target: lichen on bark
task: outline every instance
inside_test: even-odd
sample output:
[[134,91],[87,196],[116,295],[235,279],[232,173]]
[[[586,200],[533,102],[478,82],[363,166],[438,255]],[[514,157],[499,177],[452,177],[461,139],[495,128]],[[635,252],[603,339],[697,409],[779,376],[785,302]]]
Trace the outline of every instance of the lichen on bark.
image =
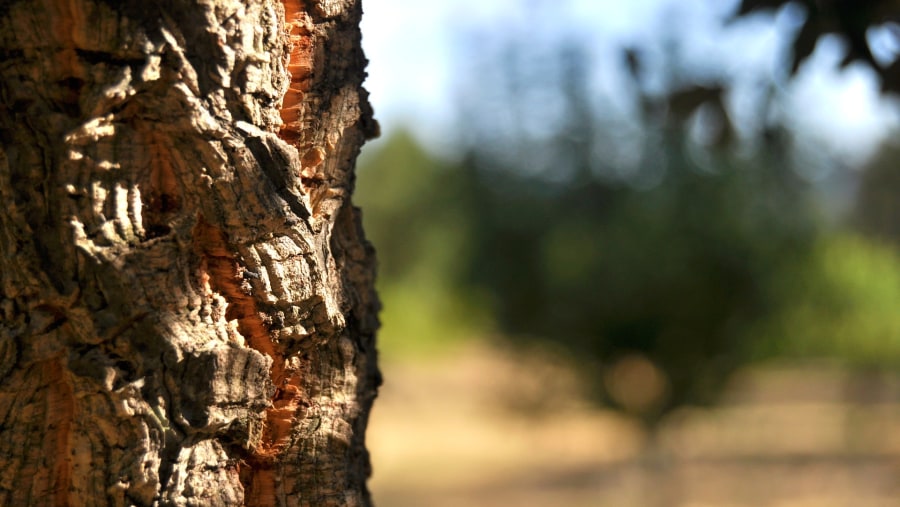
[[25,0],[0,3],[0,246],[0,505],[369,505],[364,427],[379,381],[374,346],[378,303],[373,291],[373,253],[361,231],[358,210],[352,206],[353,168],[361,144],[377,130],[361,84],[366,63],[359,46],[360,7],[357,0],[284,1],[260,0]]

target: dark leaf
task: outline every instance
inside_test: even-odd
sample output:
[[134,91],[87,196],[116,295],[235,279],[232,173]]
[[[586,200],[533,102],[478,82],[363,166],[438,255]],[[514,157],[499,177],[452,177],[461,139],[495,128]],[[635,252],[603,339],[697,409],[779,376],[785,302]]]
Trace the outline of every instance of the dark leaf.
[[881,86],[882,91],[896,93],[900,93],[900,60],[895,60],[892,64],[884,68],[880,68],[876,67],[880,76],[882,81]]
[[809,19],[803,26],[794,42],[793,47],[794,51],[792,57],[791,74],[796,73],[800,65],[811,55],[815,48],[820,33],[815,19]]
[[789,0],[743,0],[738,12],[738,16],[744,15],[757,10],[766,9],[774,9],[786,4],[789,3]]
[[625,62],[631,76],[637,83],[641,83],[641,73],[642,69],[641,62],[641,56],[638,50],[632,47],[633,48],[627,48],[623,50],[623,54]]

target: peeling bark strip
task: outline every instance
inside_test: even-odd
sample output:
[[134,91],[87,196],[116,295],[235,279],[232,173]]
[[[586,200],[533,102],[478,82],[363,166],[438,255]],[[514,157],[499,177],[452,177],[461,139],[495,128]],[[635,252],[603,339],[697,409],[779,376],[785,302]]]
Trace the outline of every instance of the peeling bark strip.
[[359,46],[359,0],[0,0],[0,299],[0,505],[261,505],[334,506],[371,504],[365,484],[369,469],[363,434],[379,380],[374,347],[378,303],[373,291],[373,252],[362,235],[358,210],[350,204],[355,160],[362,142],[378,132],[361,85],[366,63]]

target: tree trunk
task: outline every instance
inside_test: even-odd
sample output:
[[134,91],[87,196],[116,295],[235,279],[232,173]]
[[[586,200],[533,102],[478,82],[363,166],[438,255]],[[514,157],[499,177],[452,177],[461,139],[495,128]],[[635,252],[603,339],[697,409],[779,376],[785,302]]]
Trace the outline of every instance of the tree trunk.
[[378,130],[361,86],[365,63],[359,44],[359,0],[0,0],[0,363],[0,505],[307,505],[370,505],[365,483],[369,468],[363,433],[379,380],[374,349],[377,301],[373,291],[373,253],[360,231],[359,211],[350,204],[354,163],[361,144]]

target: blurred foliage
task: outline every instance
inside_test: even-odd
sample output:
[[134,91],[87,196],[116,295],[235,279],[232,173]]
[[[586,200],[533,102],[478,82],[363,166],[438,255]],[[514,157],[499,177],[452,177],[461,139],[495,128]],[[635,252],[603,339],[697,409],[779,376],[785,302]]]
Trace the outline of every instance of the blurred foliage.
[[462,182],[450,167],[427,154],[408,133],[400,131],[384,141],[380,149],[363,157],[358,175],[355,199],[361,206],[367,235],[377,247],[379,261],[377,285],[383,304],[380,344],[388,359],[411,354],[432,353],[471,336],[487,326],[490,317],[475,290],[462,283],[471,260],[474,237],[468,205],[460,188]]
[[896,248],[850,233],[834,233],[822,237],[805,263],[783,273],[772,287],[775,292],[772,297],[779,302],[775,312],[759,322],[753,329],[759,357],[829,358],[862,370],[895,369],[900,365],[900,312],[897,307],[900,300],[900,255]]
[[[768,119],[761,130],[739,137],[730,117],[727,96],[731,84],[683,74],[674,55],[650,86],[638,48],[621,52],[633,84],[633,108],[597,95],[588,75],[587,49],[577,39],[541,46],[514,39],[488,44],[479,38],[479,59],[471,75],[479,77],[462,88],[461,159],[443,162],[425,152],[407,132],[396,133],[361,161],[357,198],[380,259],[379,288],[384,305],[381,347],[388,356],[433,351],[471,336],[497,335],[516,348],[542,346],[564,351],[577,362],[597,400],[633,414],[651,427],[678,405],[712,402],[730,374],[749,362],[776,356],[838,358],[856,368],[895,367],[900,359],[900,259],[889,243],[827,228],[820,218],[821,195],[792,168],[791,133]],[[894,221],[884,219],[884,210],[895,209],[898,182],[892,152],[886,150],[881,161],[864,173],[856,219],[880,235],[897,238]],[[778,92],[772,83],[757,109],[765,116]],[[807,17],[826,26],[824,7]],[[744,11],[781,2],[744,2]]]

